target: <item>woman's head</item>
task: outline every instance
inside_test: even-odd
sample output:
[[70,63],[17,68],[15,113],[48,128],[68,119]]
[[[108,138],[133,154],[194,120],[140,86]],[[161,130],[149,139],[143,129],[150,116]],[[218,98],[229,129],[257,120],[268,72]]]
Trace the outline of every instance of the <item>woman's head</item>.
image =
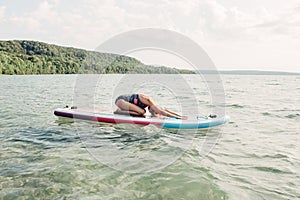
[[158,114],[150,107],[148,107],[148,109],[152,116],[157,116]]

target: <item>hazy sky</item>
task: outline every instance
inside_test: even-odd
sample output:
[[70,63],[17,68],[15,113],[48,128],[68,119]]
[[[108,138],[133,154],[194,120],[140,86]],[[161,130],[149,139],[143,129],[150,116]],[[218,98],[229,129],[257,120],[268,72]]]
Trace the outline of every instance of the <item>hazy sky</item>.
[[[190,0],[183,1],[175,0],[139,0],[29,0],[25,1],[15,0],[0,0],[0,39],[4,40],[13,39],[26,39],[42,41],[67,46],[78,47],[88,49],[94,49],[104,41],[117,34],[134,29],[152,27],[173,30],[183,34],[195,41],[205,50],[215,63],[218,69],[252,69],[290,71],[300,72],[300,0],[287,0],[283,1],[267,0]],[[184,64],[168,55],[150,52],[138,52],[133,54],[147,64],[161,64],[177,66],[183,66]]]

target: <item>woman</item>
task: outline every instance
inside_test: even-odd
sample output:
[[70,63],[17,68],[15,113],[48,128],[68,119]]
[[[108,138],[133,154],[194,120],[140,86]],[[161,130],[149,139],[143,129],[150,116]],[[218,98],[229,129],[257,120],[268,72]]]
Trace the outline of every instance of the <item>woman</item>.
[[152,98],[146,95],[142,94],[134,94],[130,95],[122,95],[116,98],[115,104],[119,107],[114,113],[117,114],[128,114],[136,116],[143,116],[146,112],[145,108],[148,107],[149,112],[154,116],[156,116],[156,117],[160,115],[182,119],[187,119],[187,117],[186,116],[182,116],[169,110],[160,108],[154,101]]

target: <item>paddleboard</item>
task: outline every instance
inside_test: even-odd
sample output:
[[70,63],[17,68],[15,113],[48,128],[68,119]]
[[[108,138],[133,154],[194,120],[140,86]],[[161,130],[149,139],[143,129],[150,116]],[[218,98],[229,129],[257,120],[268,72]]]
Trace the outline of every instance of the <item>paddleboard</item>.
[[92,121],[107,123],[122,124],[154,125],[162,128],[185,129],[206,129],[224,124],[229,121],[229,116],[217,116],[213,118],[211,117],[201,117],[189,118],[188,120],[184,120],[173,118],[166,117],[162,118],[152,117],[149,116],[145,117],[136,117],[125,115],[106,113],[101,113],[90,111],[83,110],[75,108],[76,109],[66,108],[59,108],[54,110],[54,114],[57,116],[62,117],[77,119]]

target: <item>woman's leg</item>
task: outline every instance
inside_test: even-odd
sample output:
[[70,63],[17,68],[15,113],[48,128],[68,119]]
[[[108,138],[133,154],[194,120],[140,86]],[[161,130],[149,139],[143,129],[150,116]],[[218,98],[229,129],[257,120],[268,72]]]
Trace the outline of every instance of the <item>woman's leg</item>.
[[116,112],[114,113],[125,114],[142,115],[144,115],[146,113],[145,109],[143,109],[122,99],[118,99],[120,100],[117,100],[116,105],[122,110],[116,110]]

